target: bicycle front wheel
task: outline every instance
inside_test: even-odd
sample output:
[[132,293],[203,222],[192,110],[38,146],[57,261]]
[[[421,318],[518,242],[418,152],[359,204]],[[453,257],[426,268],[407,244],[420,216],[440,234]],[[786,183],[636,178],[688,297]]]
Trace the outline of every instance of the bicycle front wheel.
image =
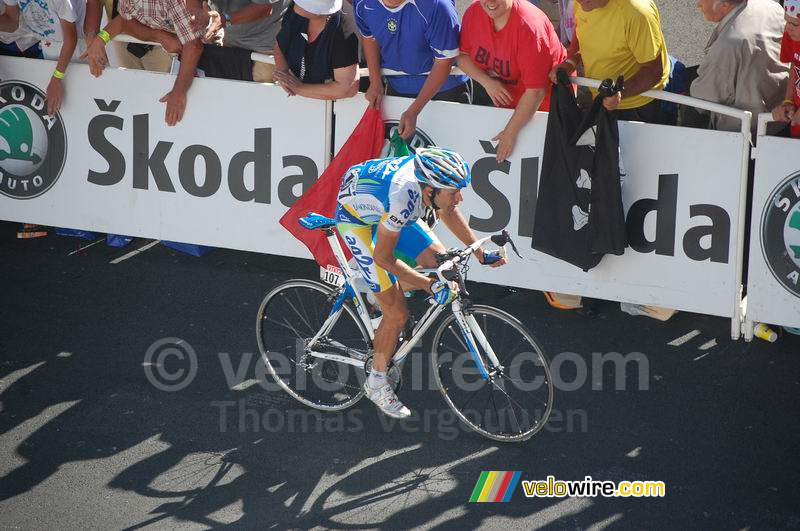
[[[364,378],[363,368],[333,360],[320,358],[311,354],[310,340],[316,336],[329,316],[337,293],[325,284],[308,280],[291,280],[276,287],[266,295],[259,309],[257,321],[257,335],[259,348],[266,367],[279,385],[288,393],[302,403],[319,410],[338,410],[346,408],[358,401],[363,395],[361,384]],[[368,358],[371,344],[367,332],[352,307],[346,302],[330,332],[319,339],[313,351],[350,357],[363,362]]]
[[544,427],[552,409],[554,393],[548,360],[539,342],[520,321],[504,311],[489,306],[473,305],[464,309],[464,314],[473,316],[500,363],[492,363],[478,340],[474,342],[476,353],[472,350],[453,314],[447,317],[438,328],[433,338],[432,359],[435,379],[447,403],[455,413],[468,427],[484,436],[497,441],[513,442],[527,440]]

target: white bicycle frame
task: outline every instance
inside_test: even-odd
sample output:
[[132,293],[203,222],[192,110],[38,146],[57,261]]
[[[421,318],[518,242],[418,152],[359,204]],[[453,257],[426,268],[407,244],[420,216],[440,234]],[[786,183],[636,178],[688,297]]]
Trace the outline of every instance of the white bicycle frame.
[[[326,336],[336,324],[346,302],[348,291],[352,291],[357,313],[367,332],[371,341],[374,341],[375,329],[361,294],[354,286],[354,281],[358,278],[363,278],[363,274],[351,268],[333,229],[329,229],[326,236],[345,279],[345,283],[331,313],[315,336],[310,341],[308,347],[311,356],[363,368],[366,357],[343,356],[313,350],[320,338]],[[464,313],[460,297],[451,303],[451,308],[462,334],[465,344],[471,355],[483,378],[488,380],[490,376],[479,354],[476,343],[481,346],[495,368],[503,370],[495,353],[474,317]],[[439,305],[431,300],[431,306],[413,328],[411,335],[399,348],[392,359],[395,365],[400,366],[410,352],[444,310],[445,306]],[[442,281],[447,281],[442,273],[460,265],[461,257],[448,260],[436,269],[422,269],[418,271],[423,274],[436,273]],[[468,247],[466,259],[491,238],[487,237],[477,241]],[[337,347],[349,351],[353,350],[341,344],[335,343]]]

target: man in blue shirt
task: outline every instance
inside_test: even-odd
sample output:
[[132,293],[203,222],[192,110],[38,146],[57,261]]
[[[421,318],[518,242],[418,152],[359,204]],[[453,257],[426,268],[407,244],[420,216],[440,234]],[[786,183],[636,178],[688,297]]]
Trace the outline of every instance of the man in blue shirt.
[[401,116],[398,132],[403,138],[409,138],[415,133],[417,116],[430,99],[470,103],[471,97],[467,76],[449,74],[458,54],[459,46],[458,36],[460,27],[453,0],[354,0],[356,23],[363,38],[363,48],[369,70],[370,84],[365,96],[372,107],[379,108],[385,91],[380,71],[383,68],[404,72],[402,76],[387,76],[388,87],[386,91],[388,95],[410,97],[415,100]]

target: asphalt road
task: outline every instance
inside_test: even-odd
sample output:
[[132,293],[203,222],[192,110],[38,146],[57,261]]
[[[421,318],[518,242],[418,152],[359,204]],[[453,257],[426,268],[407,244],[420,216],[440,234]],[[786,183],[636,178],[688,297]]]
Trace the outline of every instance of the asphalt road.
[[[158,245],[119,263],[109,263],[146,244],[139,239],[124,251],[97,245],[70,255],[87,241],[55,236],[25,241],[13,239],[14,225],[0,222],[0,290],[3,306],[0,330],[0,529],[205,529],[227,525],[242,529],[291,528],[414,528],[601,529],[786,529],[800,526],[796,500],[800,433],[796,419],[800,364],[800,337],[787,336],[774,343],[729,341],[727,319],[680,313],[667,323],[622,314],[616,304],[601,304],[596,315],[551,310],[538,293],[472,285],[474,299],[504,308],[521,318],[543,342],[551,358],[573,351],[589,368],[586,380],[574,390],[557,392],[554,418],[548,429],[524,444],[497,444],[457,427],[437,390],[404,388],[400,398],[430,421],[391,425],[365,400],[343,415],[314,415],[281,392],[264,389],[255,378],[255,315],[265,291],[287,278],[315,276],[310,262],[222,250],[198,259]],[[667,485],[665,498],[526,498],[518,485],[509,504],[467,503],[482,470],[520,470],[524,479],[540,479],[661,480]],[[178,337],[197,354],[197,372],[190,385],[176,393],[159,390],[146,377],[145,355],[157,341]],[[595,353],[642,353],[647,357],[642,379],[636,365],[629,365],[621,389],[611,365],[592,371],[591,360]],[[420,352],[405,368],[427,377],[428,361]],[[667,344],[695,329],[698,334],[677,347]],[[182,368],[175,356],[162,360],[171,373]],[[564,363],[565,383],[577,375]]]

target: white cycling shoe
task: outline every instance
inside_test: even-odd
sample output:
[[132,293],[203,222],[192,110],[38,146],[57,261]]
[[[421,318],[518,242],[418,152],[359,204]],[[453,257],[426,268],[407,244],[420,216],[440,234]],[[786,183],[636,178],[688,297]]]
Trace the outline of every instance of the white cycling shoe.
[[370,386],[368,382],[365,382],[364,389],[366,397],[370,400],[385,414],[393,418],[401,419],[411,416],[411,411],[406,407],[402,403],[398,398],[389,383],[374,389]]

